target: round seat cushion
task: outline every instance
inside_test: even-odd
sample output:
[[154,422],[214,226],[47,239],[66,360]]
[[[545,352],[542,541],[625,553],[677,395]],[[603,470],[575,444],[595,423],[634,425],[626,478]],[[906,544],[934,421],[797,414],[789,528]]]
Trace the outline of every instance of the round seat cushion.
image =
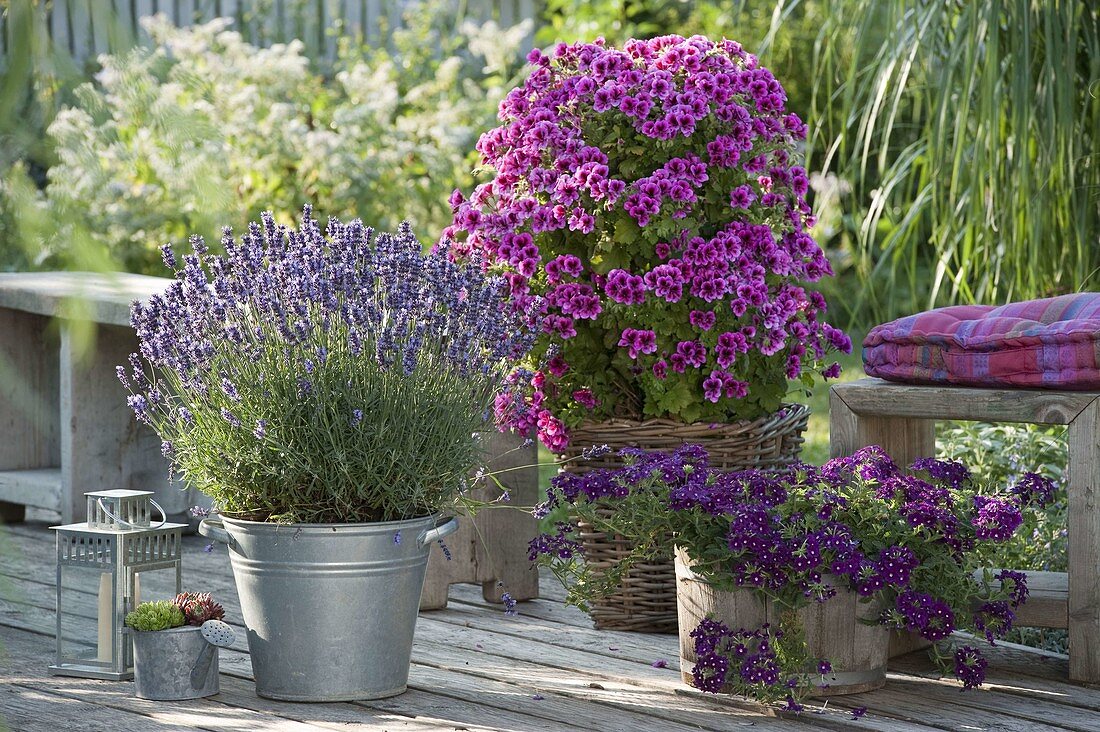
[[1100,293],[1087,292],[998,306],[955,306],[931,310],[877,326],[864,338],[862,355],[867,375],[904,383],[1060,389],[1065,390],[1100,390]]

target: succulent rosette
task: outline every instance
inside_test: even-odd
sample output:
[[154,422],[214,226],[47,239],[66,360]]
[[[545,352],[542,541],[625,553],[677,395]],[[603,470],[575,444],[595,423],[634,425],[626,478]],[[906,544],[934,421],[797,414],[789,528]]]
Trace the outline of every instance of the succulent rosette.
[[619,51],[602,43],[559,45],[550,57],[535,49],[528,57],[535,70],[500,103],[500,126],[482,135],[477,148],[492,176],[467,199],[457,190],[451,200],[455,218],[440,242],[458,259],[477,254],[507,275],[514,304],[522,309],[541,296],[545,315],[530,369],[518,372],[496,403],[497,419],[524,434],[536,433],[554,451],[568,445],[568,428],[588,419],[665,417],[690,422],[757,418],[778,409],[792,379],[812,385],[815,373],[835,377],[840,366],[824,362],[830,348],[850,352],[850,338],[823,321],[824,298],[806,286],[832,273],[829,262],[808,231],[814,222],[807,200],[807,172],[794,162],[807,128],[798,117],[785,111],[785,93],[776,78],[735,42],[666,36],[645,41],[631,40]]
[[224,610],[220,604],[214,601],[210,593],[181,592],[172,602],[182,611],[186,624],[198,627],[210,620],[224,620]]

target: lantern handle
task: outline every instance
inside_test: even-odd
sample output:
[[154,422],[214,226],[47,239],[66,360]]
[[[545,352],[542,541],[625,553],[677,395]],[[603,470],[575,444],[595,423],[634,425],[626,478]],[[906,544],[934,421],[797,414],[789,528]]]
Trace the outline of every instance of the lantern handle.
[[[120,525],[126,527],[133,529],[145,529],[145,528],[124,520],[110,511],[104,504],[102,498],[97,498],[97,505],[103,513]],[[159,529],[167,523],[167,518],[166,513],[162,507],[152,499],[149,499],[150,504],[160,512],[161,518],[158,524],[147,527],[149,529]]]

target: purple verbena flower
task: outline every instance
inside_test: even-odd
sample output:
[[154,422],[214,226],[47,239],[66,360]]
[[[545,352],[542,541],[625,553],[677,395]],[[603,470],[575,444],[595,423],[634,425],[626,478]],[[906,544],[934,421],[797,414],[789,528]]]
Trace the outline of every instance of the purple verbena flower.
[[1029,471],[1024,474],[1010,491],[1017,497],[1022,505],[1042,507],[1047,505],[1053,501],[1056,489],[1055,483],[1050,479]]
[[985,673],[988,663],[978,650],[968,645],[964,645],[956,650],[954,657],[954,674],[964,685],[965,689],[977,688],[985,681]]
[[975,496],[973,500],[976,511],[976,515],[972,521],[975,528],[975,535],[977,539],[998,542],[1007,541],[1023,521],[1022,516],[1017,505],[1003,499],[984,496]]

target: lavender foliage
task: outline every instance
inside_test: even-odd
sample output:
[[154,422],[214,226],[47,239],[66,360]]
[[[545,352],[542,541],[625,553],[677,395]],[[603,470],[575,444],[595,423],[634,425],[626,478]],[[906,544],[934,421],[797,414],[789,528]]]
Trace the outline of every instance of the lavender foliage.
[[131,317],[141,348],[119,372],[137,418],[152,425],[171,446],[175,467],[228,514],[262,520],[305,522],[348,522],[394,520],[436,513],[454,499],[463,479],[482,457],[471,435],[491,426],[484,423],[505,377],[530,347],[539,323],[509,306],[507,282],[486,274],[478,262],[456,265],[443,251],[426,254],[406,223],[396,234],[377,233],[357,220],[345,223],[331,219],[324,232],[307,206],[296,230],[279,224],[267,213],[237,240],[228,229],[221,243],[226,255],[212,256],[200,238],[192,239],[193,252],[177,260],[169,250],[164,258],[179,266],[174,283],[146,304],[134,303]]

